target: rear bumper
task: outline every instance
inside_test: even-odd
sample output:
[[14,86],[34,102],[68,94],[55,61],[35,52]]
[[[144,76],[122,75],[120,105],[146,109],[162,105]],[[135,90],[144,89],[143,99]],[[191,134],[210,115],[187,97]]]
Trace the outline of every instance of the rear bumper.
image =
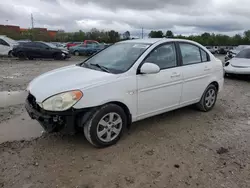
[[242,68],[232,67],[231,65],[227,65],[229,66],[224,67],[225,73],[232,74],[237,74],[250,75],[250,68]]

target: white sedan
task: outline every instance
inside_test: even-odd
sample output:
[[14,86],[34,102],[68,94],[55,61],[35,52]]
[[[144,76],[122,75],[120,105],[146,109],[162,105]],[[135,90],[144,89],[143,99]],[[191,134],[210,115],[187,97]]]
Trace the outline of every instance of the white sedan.
[[128,40],[117,43],[103,50],[90,58],[79,64],[69,66],[48,72],[34,79],[29,85],[27,89],[29,92],[26,102],[26,108],[31,118],[37,120],[47,132],[63,131],[72,132],[79,130],[83,131],[88,141],[95,146],[100,147],[108,146],[116,143],[121,136],[124,130],[133,122],[189,105],[194,104],[201,110],[206,112],[212,109],[216,102],[218,92],[222,90],[224,81],[222,62],[216,58],[203,46],[193,41],[177,39],[146,39],[144,40]]
[[224,67],[225,75],[233,74],[246,75],[250,75],[250,49],[245,49],[240,52],[232,59],[226,62]]

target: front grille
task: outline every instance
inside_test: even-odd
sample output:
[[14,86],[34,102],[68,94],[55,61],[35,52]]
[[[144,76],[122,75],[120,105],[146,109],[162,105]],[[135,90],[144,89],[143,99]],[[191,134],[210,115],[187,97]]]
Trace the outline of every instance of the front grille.
[[40,111],[40,106],[37,104],[36,99],[33,95],[29,93],[28,97],[27,98],[27,99],[29,103],[35,110]]

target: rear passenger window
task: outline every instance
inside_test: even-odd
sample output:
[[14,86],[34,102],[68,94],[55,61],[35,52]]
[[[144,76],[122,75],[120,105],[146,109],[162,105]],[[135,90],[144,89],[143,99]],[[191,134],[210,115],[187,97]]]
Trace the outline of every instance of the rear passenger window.
[[204,62],[209,61],[207,53],[203,50],[201,48],[200,52],[201,50],[201,54],[202,62]]
[[194,45],[186,43],[180,43],[180,47],[183,63],[183,65],[194,64],[194,63],[198,63],[202,62],[200,52],[200,48]]

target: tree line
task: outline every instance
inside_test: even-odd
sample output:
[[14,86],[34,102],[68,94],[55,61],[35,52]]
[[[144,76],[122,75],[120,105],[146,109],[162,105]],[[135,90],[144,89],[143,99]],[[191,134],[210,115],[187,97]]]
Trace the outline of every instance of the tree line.
[[[16,40],[28,39],[36,41],[41,41],[64,42],[91,40],[96,40],[100,42],[110,43],[114,43],[118,41],[123,40],[131,39],[129,30],[121,34],[115,30],[105,31],[94,28],[87,32],[80,30],[76,32],[70,32],[58,31],[55,36],[51,37],[48,32],[32,29],[20,32],[16,32],[9,30],[0,30],[0,34],[8,35],[7,36]],[[191,36],[176,35],[170,30],[166,31],[166,33],[160,30],[152,30],[148,35],[148,37],[153,38],[164,38],[162,37],[174,38],[187,39],[195,41],[202,44],[206,46],[228,46],[245,45],[250,44],[250,30],[245,31],[243,34],[237,34],[233,36],[229,36],[227,35],[210,33],[206,32],[199,35],[189,35]]]
[[148,36],[151,38],[161,38],[165,37],[170,38],[176,38],[192,40],[197,42],[203,45],[208,46],[230,46],[245,45],[249,45],[250,43],[250,30],[245,31],[242,35],[238,34],[231,36],[221,34],[217,34],[211,33],[206,32],[200,35],[192,35],[188,36],[178,35],[174,35],[173,31],[168,30],[164,35],[163,31],[159,30],[157,31],[151,31]]

